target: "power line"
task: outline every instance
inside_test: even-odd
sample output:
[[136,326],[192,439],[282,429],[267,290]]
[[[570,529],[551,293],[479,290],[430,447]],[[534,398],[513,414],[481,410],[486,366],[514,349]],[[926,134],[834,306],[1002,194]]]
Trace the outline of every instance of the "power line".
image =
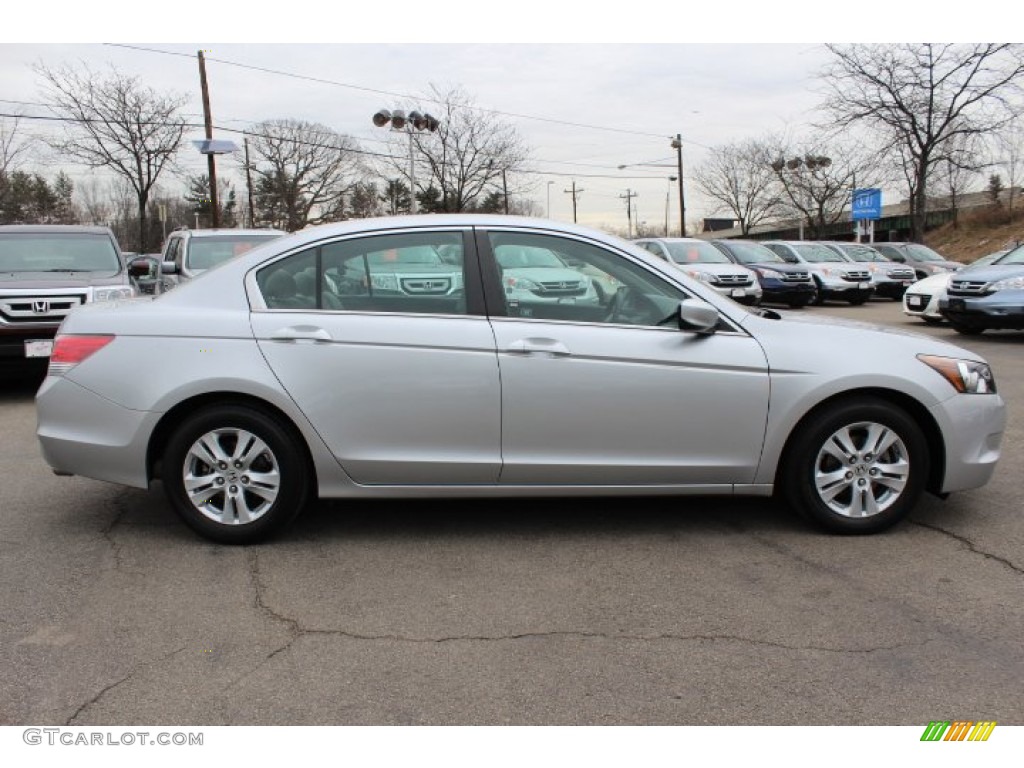
[[[362,86],[313,76],[305,75],[212,57],[206,57],[208,61],[212,61],[231,66],[302,80],[386,96],[411,100],[428,101],[439,104],[444,103],[435,99]],[[610,127],[513,112],[460,105],[456,105],[468,109],[488,112],[493,114],[581,128],[656,138],[672,138],[663,134]],[[193,55],[143,46],[113,43],[105,43],[109,46],[192,59]],[[695,142],[683,140],[688,143],[707,148]]]

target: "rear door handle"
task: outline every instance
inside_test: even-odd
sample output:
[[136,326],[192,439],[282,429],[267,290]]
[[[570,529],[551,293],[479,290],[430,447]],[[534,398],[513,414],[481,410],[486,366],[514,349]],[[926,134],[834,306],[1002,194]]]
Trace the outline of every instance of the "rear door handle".
[[570,356],[570,351],[565,344],[555,339],[533,337],[510,342],[506,351],[513,353],[554,356],[559,357]]
[[270,338],[276,341],[290,341],[294,342],[301,341],[333,341],[332,337],[328,331],[319,327],[307,325],[301,325],[281,328],[271,333]]

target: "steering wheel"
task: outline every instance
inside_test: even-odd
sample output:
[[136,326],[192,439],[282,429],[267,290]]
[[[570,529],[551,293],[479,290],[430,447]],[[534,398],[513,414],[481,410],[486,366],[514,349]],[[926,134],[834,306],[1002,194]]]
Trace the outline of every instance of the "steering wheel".
[[613,295],[607,307],[604,322],[620,324],[639,325],[649,324],[651,319],[651,304],[642,293],[633,288],[621,284]]

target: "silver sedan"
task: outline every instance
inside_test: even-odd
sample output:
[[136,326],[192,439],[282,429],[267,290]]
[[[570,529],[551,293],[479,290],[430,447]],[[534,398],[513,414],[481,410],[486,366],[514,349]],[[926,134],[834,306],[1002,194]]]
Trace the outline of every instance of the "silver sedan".
[[[768,495],[778,491],[802,515],[832,532],[869,534],[905,518],[924,490],[939,494],[979,487],[988,481],[998,460],[1006,413],[988,365],[972,352],[923,336],[745,308],[627,241],[574,225],[505,216],[446,215],[353,221],[306,230],[252,250],[161,297],[83,306],[64,320],[38,397],[38,434],[45,459],[58,474],[76,474],[141,488],[159,479],[181,519],[202,535],[221,542],[254,542],[281,530],[312,498],[642,495]],[[545,249],[589,279],[618,287],[595,302],[557,301],[522,290],[510,302],[496,253],[505,248]],[[431,249],[462,274],[458,290],[443,290],[428,280],[414,292],[381,291],[375,273],[411,249]]]

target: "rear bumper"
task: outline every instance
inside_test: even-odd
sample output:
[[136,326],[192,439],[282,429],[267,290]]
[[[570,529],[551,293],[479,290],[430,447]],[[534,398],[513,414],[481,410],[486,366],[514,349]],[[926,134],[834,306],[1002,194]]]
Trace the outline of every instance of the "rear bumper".
[[25,342],[32,340],[53,340],[60,325],[48,323],[30,327],[18,326],[20,327],[0,326],[0,361],[8,363],[15,363],[19,361],[25,361],[32,362],[34,358],[25,358]]
[[140,488],[148,487],[146,465],[148,440],[162,414],[124,408],[63,377],[47,376],[37,394],[37,433],[44,459],[58,474],[72,474]]

